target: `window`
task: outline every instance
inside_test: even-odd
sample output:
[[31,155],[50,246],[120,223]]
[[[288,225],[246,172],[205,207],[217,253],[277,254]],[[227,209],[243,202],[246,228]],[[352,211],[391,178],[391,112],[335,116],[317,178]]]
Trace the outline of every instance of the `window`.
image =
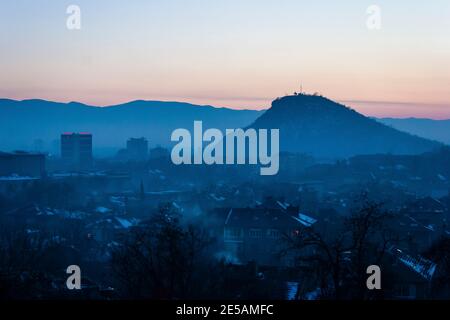
[[280,239],[282,237],[282,233],[279,230],[275,229],[268,229],[267,231],[267,235],[269,238],[276,239]]
[[229,239],[232,238],[240,238],[242,236],[241,229],[237,228],[225,228],[224,233],[224,237]]
[[415,298],[416,294],[416,289],[415,285],[411,284],[412,285],[404,284],[400,284],[396,286],[397,296],[401,298]]
[[252,238],[263,238],[264,236],[263,230],[261,229],[250,229],[249,232],[249,237]]

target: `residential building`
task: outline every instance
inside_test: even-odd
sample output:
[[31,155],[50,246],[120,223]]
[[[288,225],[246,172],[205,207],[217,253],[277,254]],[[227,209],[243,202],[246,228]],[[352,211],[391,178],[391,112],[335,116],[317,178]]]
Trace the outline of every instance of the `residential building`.
[[61,136],[61,156],[64,163],[70,170],[89,170],[92,166],[93,159],[92,144],[92,134],[88,133],[63,133]]

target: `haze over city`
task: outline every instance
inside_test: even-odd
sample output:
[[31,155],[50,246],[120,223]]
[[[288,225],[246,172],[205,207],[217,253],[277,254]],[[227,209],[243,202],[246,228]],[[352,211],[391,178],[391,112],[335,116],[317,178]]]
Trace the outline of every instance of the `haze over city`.
[[450,1],[436,0],[431,7],[424,1],[377,1],[381,14],[381,30],[369,30],[366,25],[368,15],[366,11],[373,2],[356,0],[341,2],[323,0],[306,2],[292,0],[280,1],[233,0],[201,1],[132,1],[124,7],[121,1],[75,1],[81,10],[81,30],[66,29],[67,8],[73,1],[3,1],[0,13],[0,97],[22,100],[36,98],[63,102],[76,101],[99,106],[111,105],[138,99],[180,101],[241,109],[267,109],[274,98],[296,91],[318,92],[352,107],[366,115],[381,117],[422,117],[439,119],[450,118]]
[[[42,302],[48,316],[49,302],[69,304],[76,300],[73,310],[81,310],[81,301],[101,301],[102,319],[106,310],[123,309],[127,319],[139,304],[147,314],[196,318],[226,319],[226,315],[259,318],[285,319],[310,307],[335,312],[338,303],[325,306],[304,301],[450,300],[450,1],[326,0],[110,0],[0,0],[0,301],[33,301],[33,308],[12,308],[33,310]],[[117,308],[109,308],[118,300],[128,301]],[[351,306],[345,302],[343,308],[347,317]],[[402,302],[401,310],[414,310]]]

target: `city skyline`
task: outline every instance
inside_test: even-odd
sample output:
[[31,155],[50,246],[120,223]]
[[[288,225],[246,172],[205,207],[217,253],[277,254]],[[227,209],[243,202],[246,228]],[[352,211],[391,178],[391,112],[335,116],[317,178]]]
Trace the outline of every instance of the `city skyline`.
[[[33,303],[33,312],[42,303],[47,314],[49,303],[76,303],[72,309],[99,303],[129,316],[133,300],[152,316],[207,318],[243,317],[284,319],[313,305],[334,312],[341,301],[347,315],[353,301],[422,301],[450,301],[450,0],[342,0],[17,0],[0,2],[0,301],[11,302],[15,313],[19,302]],[[128,305],[112,307],[124,300]]]

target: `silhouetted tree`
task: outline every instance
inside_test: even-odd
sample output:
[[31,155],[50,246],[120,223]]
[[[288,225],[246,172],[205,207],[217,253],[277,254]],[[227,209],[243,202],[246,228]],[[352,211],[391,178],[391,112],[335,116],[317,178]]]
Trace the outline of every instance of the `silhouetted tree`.
[[387,223],[390,215],[382,209],[381,205],[363,199],[361,207],[346,218],[336,217],[337,227],[335,233],[322,234],[313,228],[304,228],[296,235],[287,237],[288,245],[286,252],[296,252],[298,262],[306,276],[304,280],[311,283],[308,289],[315,288],[320,288],[322,298],[329,299],[344,299],[348,298],[367,299],[372,298],[366,287],[366,269],[369,265],[381,263],[390,244],[398,240],[395,234],[389,230]]
[[34,299],[44,297],[48,292],[50,285],[50,279],[46,270],[46,266],[42,264],[42,257],[50,244],[45,235],[40,234],[31,236],[24,230],[6,230],[2,229],[0,233],[0,299]]
[[434,243],[424,254],[424,256],[432,261],[437,264],[437,269],[434,276],[432,285],[435,298],[448,298],[450,291],[450,238],[444,237]]
[[207,260],[203,255],[209,244],[209,239],[204,232],[193,226],[182,226],[180,222],[180,215],[170,206],[166,205],[160,208],[158,212],[154,215],[146,228],[141,230],[133,231],[129,236],[113,254],[112,265],[115,274],[119,281],[119,289],[123,295],[128,297],[141,298],[168,299],[194,297],[201,289],[203,273],[202,269]]

